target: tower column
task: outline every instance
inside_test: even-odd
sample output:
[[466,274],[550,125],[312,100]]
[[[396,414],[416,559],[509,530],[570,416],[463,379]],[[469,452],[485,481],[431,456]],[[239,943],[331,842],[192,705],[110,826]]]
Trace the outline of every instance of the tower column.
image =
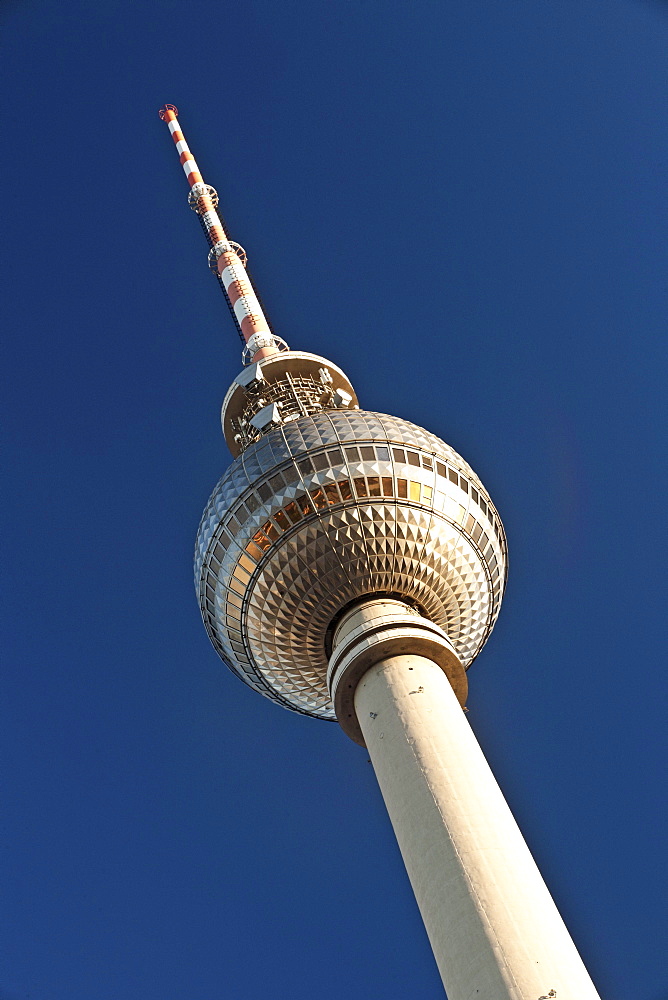
[[[556,994],[556,1000],[598,1000],[598,995],[468,723],[442,663],[406,651],[379,659],[354,680],[354,654],[367,658],[375,636],[379,649],[392,631],[389,620],[396,613],[395,640],[410,619],[399,602],[385,602],[380,617],[377,600],[375,612],[358,609],[344,619],[335,638],[332,683],[339,688],[338,713],[353,704],[357,723],[369,752],[449,1000],[535,1000]],[[355,738],[349,722],[343,727]],[[337,672],[337,648],[342,651]]]

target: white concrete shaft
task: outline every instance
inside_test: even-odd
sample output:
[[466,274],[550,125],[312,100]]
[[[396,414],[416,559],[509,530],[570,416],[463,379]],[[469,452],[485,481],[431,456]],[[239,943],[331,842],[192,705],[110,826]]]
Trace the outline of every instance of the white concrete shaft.
[[598,995],[508,807],[442,668],[422,656],[401,655],[382,660],[365,673],[355,691],[355,708],[437,962],[449,1000],[537,1000],[556,990],[556,1000],[599,1000]]

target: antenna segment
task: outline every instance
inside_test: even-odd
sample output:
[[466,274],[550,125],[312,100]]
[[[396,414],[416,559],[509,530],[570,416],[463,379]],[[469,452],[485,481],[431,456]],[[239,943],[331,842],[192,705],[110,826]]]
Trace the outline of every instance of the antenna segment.
[[167,104],[159,112],[160,118],[167,123],[178,153],[190,188],[188,199],[189,205],[198,215],[210,247],[209,256],[209,266],[218,279],[223,289],[233,318],[244,344],[242,359],[244,364],[261,360],[288,349],[286,342],[273,334],[245,269],[247,261],[246,253],[240,245],[228,238],[217,210],[219,199],[214,188],[205,183],[178,123],[178,112],[177,107]]

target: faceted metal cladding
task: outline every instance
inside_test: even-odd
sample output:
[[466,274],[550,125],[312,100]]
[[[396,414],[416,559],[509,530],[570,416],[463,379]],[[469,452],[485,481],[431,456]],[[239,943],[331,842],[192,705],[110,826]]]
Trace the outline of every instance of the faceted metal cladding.
[[342,610],[368,594],[386,595],[405,600],[446,632],[464,667],[468,667],[486,641],[498,614],[506,577],[506,543],[503,527],[489,496],[467,463],[443,441],[421,428],[396,417],[357,410],[332,410],[292,420],[270,430],[236,459],[215,488],[201,521],[196,545],[195,576],[204,623],[216,650],[233,671],[254,689],[291,710],[325,719],[335,719],[326,681],[329,650],[326,645],[328,629]]

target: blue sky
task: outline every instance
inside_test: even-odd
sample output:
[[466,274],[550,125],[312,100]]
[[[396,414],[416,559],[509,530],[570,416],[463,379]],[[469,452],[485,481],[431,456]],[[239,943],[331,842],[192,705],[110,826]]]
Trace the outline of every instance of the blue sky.
[[327,355],[350,375],[364,407],[399,414],[434,431],[465,455],[491,491],[509,535],[510,575],[504,607],[492,638],[470,672],[469,718],[605,1000],[667,1000],[665,722],[666,464],[665,359],[668,9],[644,0],[337,2],[46,2],[7,3],[0,14],[4,194],[3,269],[3,618],[0,1000],[194,1000],[438,998],[441,987],[367,756],[333,726],[288,714],[247,689],[221,666],[202,628],[192,583],[192,548],[200,512],[229,459],[219,427],[219,403],[239,367],[239,341],[206,263],[206,249],[159,106],[172,101],[206,179],[218,189],[231,236],[243,244],[275,330],[293,347]]

